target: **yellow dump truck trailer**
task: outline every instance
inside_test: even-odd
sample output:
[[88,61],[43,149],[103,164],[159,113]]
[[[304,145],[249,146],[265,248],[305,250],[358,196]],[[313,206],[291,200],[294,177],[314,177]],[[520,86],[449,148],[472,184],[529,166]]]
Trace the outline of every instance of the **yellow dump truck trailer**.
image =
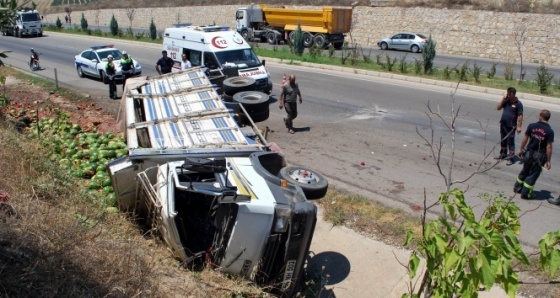
[[266,41],[271,44],[277,44],[284,41],[293,39],[293,33],[300,23],[304,36],[304,46],[309,47],[313,45],[323,48],[329,44],[333,44],[337,48],[343,47],[344,39],[344,35],[350,31],[352,20],[352,9],[339,7],[325,7],[315,10],[289,9],[278,7],[271,7],[261,4],[238,9],[236,15],[236,24],[237,30],[245,39],[249,40],[258,39],[256,40]]

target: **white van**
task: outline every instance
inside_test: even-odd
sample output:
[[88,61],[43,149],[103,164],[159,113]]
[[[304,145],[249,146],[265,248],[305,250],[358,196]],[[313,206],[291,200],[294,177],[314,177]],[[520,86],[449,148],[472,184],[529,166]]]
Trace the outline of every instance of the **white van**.
[[167,28],[164,33],[163,50],[167,50],[168,54],[175,62],[174,70],[179,70],[180,68],[182,54],[186,53],[189,60],[193,67],[200,66],[210,69],[221,69],[225,73],[229,73],[237,68],[239,77],[250,77],[256,80],[256,90],[270,94],[272,90],[272,83],[270,79],[270,75],[264,66],[265,60],[261,62],[248,43],[242,38],[240,34],[232,30],[228,27],[220,26],[209,26],[205,27],[193,26],[176,28]]

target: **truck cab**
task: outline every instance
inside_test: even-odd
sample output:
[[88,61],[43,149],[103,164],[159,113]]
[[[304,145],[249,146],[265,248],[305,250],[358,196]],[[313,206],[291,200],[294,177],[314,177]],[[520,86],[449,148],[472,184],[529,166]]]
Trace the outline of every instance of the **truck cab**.
[[250,77],[256,80],[256,90],[270,94],[272,90],[272,82],[269,74],[265,67],[265,60],[261,62],[248,43],[239,34],[228,27],[220,26],[209,26],[205,27],[195,26],[187,26],[176,28],[167,28],[164,33],[163,50],[167,51],[169,56],[175,61],[174,72],[180,69],[182,54],[186,54],[188,59],[193,67],[205,67],[211,70],[219,69],[225,73],[233,73],[227,69],[236,70],[234,74],[243,77]]
[[28,36],[37,36],[42,37],[43,33],[42,20],[40,15],[37,10],[19,10],[15,12],[15,17],[10,24],[1,29],[4,35],[11,35],[19,37]]

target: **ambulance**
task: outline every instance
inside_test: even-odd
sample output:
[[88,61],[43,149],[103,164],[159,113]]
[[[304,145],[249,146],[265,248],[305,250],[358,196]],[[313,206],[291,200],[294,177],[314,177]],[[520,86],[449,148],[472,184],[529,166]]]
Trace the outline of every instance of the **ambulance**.
[[224,73],[226,73],[231,76],[250,77],[256,80],[256,90],[270,94],[272,90],[272,83],[270,79],[270,75],[265,68],[265,59],[261,62],[250,46],[240,34],[224,26],[186,26],[175,28],[167,28],[164,33],[163,48],[175,62],[174,71],[180,70],[182,57],[183,52],[186,54],[193,67],[204,67],[210,70],[220,69]]

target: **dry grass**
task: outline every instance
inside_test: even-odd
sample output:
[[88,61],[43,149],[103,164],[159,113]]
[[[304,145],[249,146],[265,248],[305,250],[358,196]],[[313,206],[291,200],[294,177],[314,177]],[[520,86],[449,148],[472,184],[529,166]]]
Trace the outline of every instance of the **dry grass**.
[[405,236],[408,230],[412,231],[419,237],[421,233],[419,213],[417,217],[411,215],[403,210],[387,207],[360,196],[344,193],[330,189],[325,197],[316,203],[323,209],[325,219],[335,225],[343,225],[369,237],[393,245],[401,246],[404,242]]

